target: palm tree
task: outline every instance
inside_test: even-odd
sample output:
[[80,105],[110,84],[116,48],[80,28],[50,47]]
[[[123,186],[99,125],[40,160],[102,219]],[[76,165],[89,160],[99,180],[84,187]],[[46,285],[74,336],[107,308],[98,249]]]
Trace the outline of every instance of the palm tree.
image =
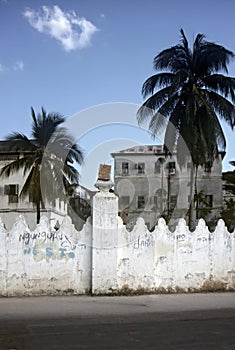
[[47,114],[43,107],[40,113],[36,116],[33,108],[31,106],[32,124],[32,140],[25,135],[18,132],[14,132],[5,138],[12,143],[11,150],[14,151],[22,152],[23,156],[3,167],[0,172],[0,175],[9,177],[13,173],[23,170],[23,174],[25,181],[20,193],[21,198],[30,195],[32,201],[36,207],[37,217],[37,224],[40,220],[40,208],[45,208],[45,200],[53,201],[57,197],[64,199],[70,183],[78,181],[78,172],[73,165],[73,162],[81,164],[83,160],[83,155],[81,149],[76,145],[75,141],[65,128],[60,125],[66,120],[60,113],[51,113]]
[[181,42],[178,44],[162,51],[154,58],[154,69],[162,71],[146,79],[143,85],[142,92],[144,98],[150,95],[137,112],[137,118],[140,124],[149,120],[149,129],[154,137],[164,130],[164,145],[166,154],[172,154],[176,150],[179,164],[182,165],[186,160],[188,152],[192,160],[190,198],[189,225],[192,226],[192,206],[194,194],[195,173],[199,166],[205,166],[208,161],[212,163],[219,155],[219,151],[225,151],[226,141],[219,119],[225,120],[233,129],[235,117],[235,110],[234,106],[235,98],[234,92],[235,86],[235,79],[219,72],[228,73],[227,65],[234,56],[232,52],[220,45],[206,41],[204,34],[198,34],[193,44],[194,48],[190,49],[184,32],[181,28]]

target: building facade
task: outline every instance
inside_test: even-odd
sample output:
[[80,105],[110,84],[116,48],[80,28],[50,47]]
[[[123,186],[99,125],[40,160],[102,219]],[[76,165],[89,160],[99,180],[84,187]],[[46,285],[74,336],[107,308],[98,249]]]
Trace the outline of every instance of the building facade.
[[69,192],[69,196],[68,215],[71,217],[72,221],[75,226],[77,230],[81,230],[87,219],[87,218],[91,216],[92,199],[96,191],[92,191],[83,186],[79,184],[71,184]]
[[[25,181],[26,177],[23,173],[23,169],[13,174],[8,177],[4,176],[0,176],[0,216],[8,230],[12,229],[12,224],[17,221],[18,215],[23,214],[31,230],[36,226],[36,209],[32,201],[32,196],[30,191],[28,195],[23,198],[20,197],[20,193]],[[66,202],[56,198],[50,202],[46,199],[44,199],[45,209],[41,209],[41,215],[47,216],[51,224],[52,228],[58,229],[64,218],[67,214],[71,217],[77,230],[81,230],[86,220],[91,214],[91,201],[95,192],[91,191],[76,183],[75,183],[70,186],[67,196]],[[0,141],[0,169],[14,160],[20,159],[27,151],[13,151],[12,142],[8,141]]]
[[[11,229],[13,224],[17,219],[20,214],[23,214],[31,230],[36,227],[36,208],[33,204],[30,191],[27,197],[21,198],[20,193],[25,181],[26,177],[23,173],[23,170],[19,170],[8,177],[4,176],[0,176],[0,216],[5,224],[7,231]],[[47,216],[51,224],[51,228],[57,228],[67,214],[67,204],[57,198],[51,203],[45,201],[45,209],[41,209],[41,215]],[[11,162],[21,158],[27,151],[23,150],[13,151],[12,145],[12,141],[0,141],[0,169]]]
[[[177,218],[187,217],[189,207],[191,163],[189,158],[182,167],[178,166],[176,154],[166,157],[162,145],[144,145],[138,146],[112,153],[114,160],[114,174],[115,190],[119,196],[119,208],[120,214],[129,229],[133,228],[136,221],[139,216],[143,217],[149,229],[153,229],[157,222],[158,218],[162,216],[166,218],[170,225],[174,223]],[[198,170],[197,181],[198,207],[197,214],[198,218],[202,216],[209,220],[219,217],[223,205],[222,186],[222,162],[223,154],[220,154],[219,159],[215,161],[212,165],[205,168],[200,167]],[[194,218],[196,221],[196,210],[194,210]]]

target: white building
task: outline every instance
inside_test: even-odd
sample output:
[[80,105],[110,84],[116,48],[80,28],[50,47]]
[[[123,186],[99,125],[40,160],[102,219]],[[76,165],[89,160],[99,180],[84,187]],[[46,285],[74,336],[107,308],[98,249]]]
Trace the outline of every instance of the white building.
[[[190,159],[180,168],[177,162],[176,153],[171,157],[166,157],[161,145],[144,145],[138,146],[112,153],[114,160],[114,175],[115,189],[119,196],[119,208],[120,214],[129,228],[133,227],[136,220],[139,216],[143,217],[150,230],[155,226],[159,217],[163,216],[170,219],[170,224],[174,222],[176,218],[184,217],[186,218],[189,206],[191,164]],[[219,217],[223,205],[222,186],[222,162],[223,154],[221,153],[218,158],[211,167],[198,169],[197,184],[197,191],[201,196],[199,215],[204,217],[208,220]]]
[[[30,192],[26,198],[22,199],[19,195],[23,186],[25,178],[23,174],[23,169],[9,177],[1,176],[0,181],[0,215],[7,229],[10,230],[13,224],[21,213],[24,215],[31,230],[36,226],[36,207],[32,204]],[[56,198],[53,203],[45,203],[45,209],[41,209],[41,214],[45,215],[49,218],[52,228],[59,225],[67,214],[67,204]],[[0,141],[0,169],[4,166],[13,161],[22,157],[22,155],[27,151],[12,151],[12,141]]]

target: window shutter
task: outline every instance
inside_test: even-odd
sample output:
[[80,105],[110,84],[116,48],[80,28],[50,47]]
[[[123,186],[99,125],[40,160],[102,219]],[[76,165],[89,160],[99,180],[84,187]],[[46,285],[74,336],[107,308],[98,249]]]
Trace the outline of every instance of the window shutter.
[[8,185],[4,185],[4,195],[9,195],[10,190],[10,186]]

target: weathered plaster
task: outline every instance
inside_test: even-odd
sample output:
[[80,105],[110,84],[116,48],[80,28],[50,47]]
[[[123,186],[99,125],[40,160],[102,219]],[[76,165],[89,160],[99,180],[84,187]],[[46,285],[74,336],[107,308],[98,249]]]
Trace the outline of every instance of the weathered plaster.
[[194,232],[190,232],[184,219],[180,219],[175,231],[171,232],[163,219],[159,220],[153,232],[149,231],[143,219],[139,218],[132,231],[128,231],[118,216],[118,198],[115,194],[101,191],[94,196],[92,224],[89,218],[80,232],[76,231],[69,217],[65,217],[58,231],[52,229],[47,218],[43,216],[34,231],[30,230],[23,216],[19,216],[9,233],[0,219],[0,295],[30,295],[68,293],[83,294],[91,290],[94,294],[111,293],[126,289],[150,291],[167,290],[205,290],[205,286],[209,286],[213,291],[213,286],[222,286],[226,289],[235,289],[235,232],[229,233],[223,221],[219,220],[215,232],[210,232],[204,221],[200,219]]
[[[59,230],[55,232],[51,229],[47,218],[43,217],[34,231],[30,231],[25,221],[23,216],[19,216],[11,231],[8,234],[0,227],[1,242],[5,243],[5,249],[0,249],[0,264],[4,278],[1,282],[0,294],[6,295],[55,294],[71,290],[75,293],[84,293],[90,289],[91,279],[91,225],[88,221],[82,231],[78,233],[74,228],[69,217],[65,218]],[[5,289],[3,281],[5,279]],[[5,254],[1,253],[5,251]]]

